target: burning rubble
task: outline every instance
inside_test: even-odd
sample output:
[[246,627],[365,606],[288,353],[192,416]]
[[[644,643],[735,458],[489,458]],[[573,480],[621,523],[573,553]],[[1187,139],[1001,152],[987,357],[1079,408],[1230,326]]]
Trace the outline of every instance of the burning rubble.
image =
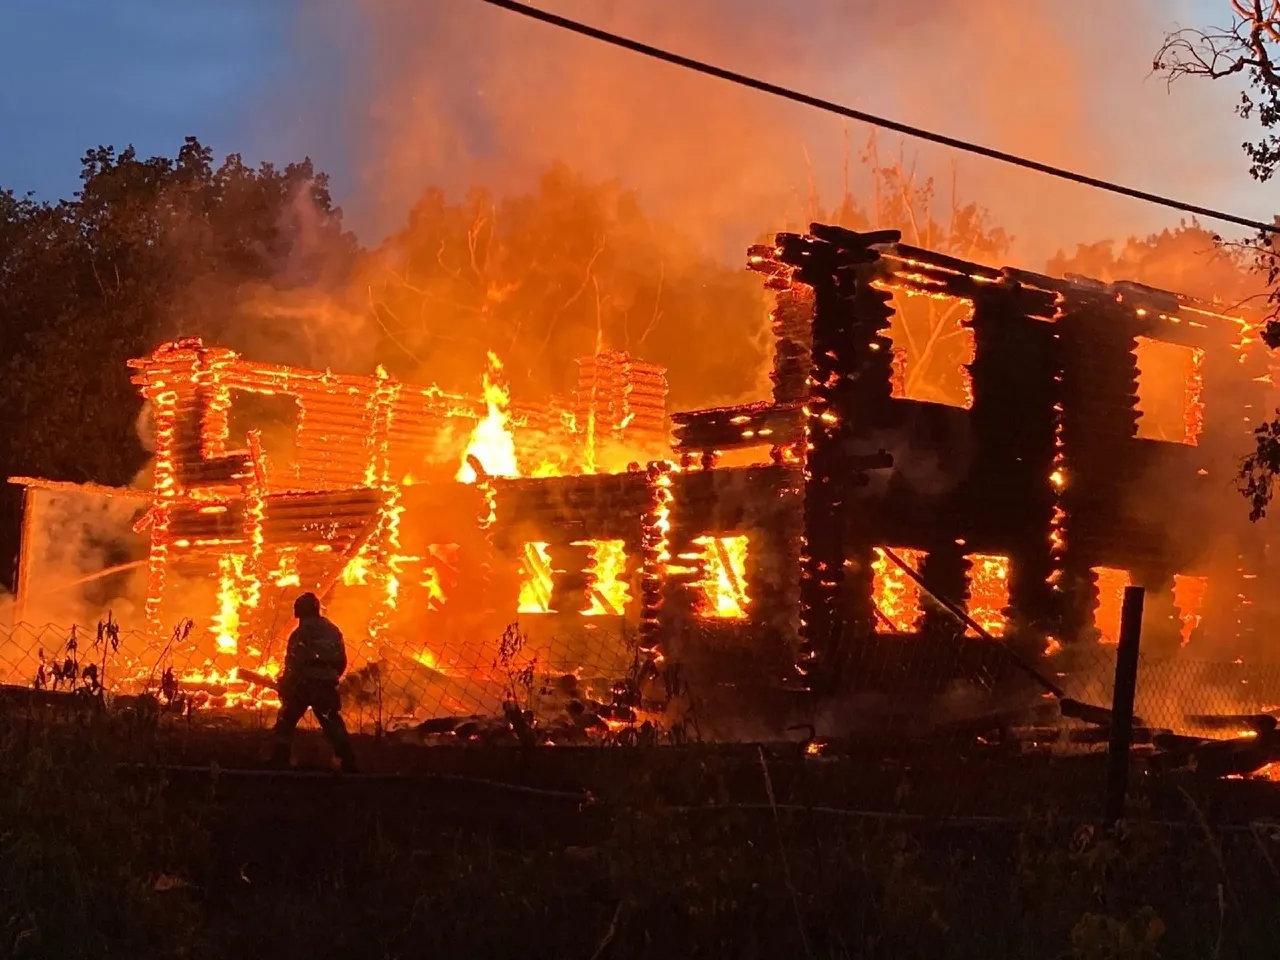
[[[476,397],[398,381],[380,369],[370,377],[260,364],[194,339],[168,343],[134,362],[134,381],[151,406],[155,456],[150,491],[75,489],[137,503],[136,533],[146,537],[144,631],[120,645],[106,682],[136,692],[166,673],[213,705],[255,707],[274,702],[268,679],[280,668],[292,596],[309,589],[323,598],[348,634],[354,676],[376,682],[381,723],[429,724],[455,732],[466,718],[564,711],[605,726],[660,709],[675,688],[673,669],[694,663],[744,684],[838,695],[881,680],[868,657],[903,664],[996,645],[1050,673],[1068,651],[1115,642],[1122,587],[1141,583],[1151,597],[1144,645],[1151,655],[1195,647],[1207,634],[1246,644],[1257,628],[1257,577],[1264,571],[1261,535],[1244,520],[1192,549],[1124,509],[1125,492],[1155,474],[1178,486],[1192,511],[1223,492],[1207,479],[1223,469],[1213,441],[1248,442],[1251,411],[1267,403],[1265,373],[1246,324],[1201,302],[1133,284],[1103,284],[979,266],[902,244],[894,231],[862,234],[820,225],[749,252],[749,264],[776,294],[772,397],[751,404],[667,413],[665,370],[616,350],[582,358],[575,393],[536,404],[510,395],[499,355],[490,353]],[[927,297],[966,345],[953,388],[925,401],[909,353],[892,340],[894,308]],[[286,424],[242,422],[243,397],[273,398],[290,411]],[[947,469],[949,483],[931,490],[914,483],[905,457],[927,456]],[[31,606],[40,592],[30,543],[24,542],[19,606]],[[15,477],[26,488],[28,520],[61,484]],[[1152,391],[1155,369],[1178,371],[1173,391]],[[14,665],[11,680],[35,673],[29,656]]]

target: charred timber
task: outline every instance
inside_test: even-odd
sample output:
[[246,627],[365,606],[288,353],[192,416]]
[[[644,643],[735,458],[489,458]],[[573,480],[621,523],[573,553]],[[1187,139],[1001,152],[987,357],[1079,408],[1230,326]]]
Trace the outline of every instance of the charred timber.
[[[975,299],[971,324],[975,338],[975,359],[970,366],[973,403],[969,418],[976,448],[982,452],[963,486],[962,503],[968,525],[967,538],[977,551],[1009,555],[1011,560],[1010,601],[1020,620],[1043,631],[1056,632],[1058,611],[1050,580],[1055,565],[1049,535],[1057,496],[1051,480],[1055,450],[1055,431],[1060,392],[1053,326],[1027,321],[1004,291],[990,287]],[[989,539],[990,550],[980,546]]]
[[1154,739],[1155,745],[1164,752],[1155,759],[1156,768],[1167,771],[1180,770],[1208,778],[1249,775],[1270,764],[1280,761],[1280,736],[1271,733],[1223,740],[1200,740],[1168,734],[1159,734]]
[[676,450],[724,450],[768,444],[772,446],[787,445],[798,442],[804,438],[804,415],[800,403],[783,406],[767,403],[756,403],[731,407],[717,408],[673,414],[675,446]]
[[875,245],[895,242],[901,237],[895,230],[862,234],[836,227],[812,223],[809,237],[781,233],[776,239],[777,258],[796,269],[795,279],[813,290],[813,312],[806,428],[808,452],[805,477],[804,540],[800,581],[801,624],[798,666],[815,689],[838,688],[853,638],[846,633],[871,633],[870,591],[861,605],[844,589],[845,561],[844,502],[849,493],[849,449],[855,417],[860,432],[884,421],[891,398],[891,343],[884,334],[893,311],[887,305],[890,295],[872,287],[879,254]]

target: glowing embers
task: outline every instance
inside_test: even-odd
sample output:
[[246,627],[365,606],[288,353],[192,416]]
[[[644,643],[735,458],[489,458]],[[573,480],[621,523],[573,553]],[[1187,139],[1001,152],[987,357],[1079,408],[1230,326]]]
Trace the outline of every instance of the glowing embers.
[[888,334],[893,343],[892,374],[892,394],[895,398],[929,402],[964,408],[972,407],[972,385],[968,367],[975,360],[976,344],[974,333],[969,325],[973,315],[973,305],[970,300],[938,294],[926,294],[897,288],[892,290],[894,312]]
[[622,616],[631,600],[629,583],[627,577],[627,558],[624,540],[602,540],[598,541],[582,541],[574,544],[588,547],[591,551],[591,565],[587,571],[589,579],[589,593],[587,605],[582,614],[588,616]]
[[552,612],[551,603],[554,587],[554,574],[549,553],[549,544],[545,542],[528,542],[523,547],[520,567],[521,581],[518,608],[519,613],[543,614]]
[[671,558],[670,552],[671,510],[674,499],[672,484],[672,471],[678,469],[667,460],[649,463],[646,473],[650,504],[641,524],[642,575],[641,580],[640,650],[653,662],[660,662],[663,658],[658,646],[662,623],[662,609],[664,602],[664,581]]
[[1134,351],[1138,367],[1137,390],[1137,409],[1139,413],[1137,436],[1142,438],[1197,446],[1203,427],[1204,412],[1203,391],[1203,368],[1205,353],[1204,349],[1139,337]]
[[1173,602],[1177,609],[1181,627],[1181,645],[1186,646],[1201,623],[1208,582],[1207,577],[1177,574],[1173,579]]
[[160,612],[166,579],[171,511],[171,506],[179,493],[175,455],[178,392],[162,380],[156,380],[146,393],[153,405],[154,439],[153,506],[146,516],[150,518],[151,532],[148,573],[148,594],[145,606],[145,614],[149,631],[157,638],[162,635]]
[[301,587],[301,579],[298,569],[297,550],[285,550],[280,553],[275,568],[269,573],[269,579],[277,588]]
[[700,558],[704,573],[697,585],[701,592],[701,600],[698,605],[698,616],[711,619],[744,619],[750,601],[746,590],[746,564],[748,549],[748,536],[741,535],[726,537],[697,537],[692,542],[703,550]]
[[[888,558],[883,549],[875,547],[872,568],[872,598],[876,614],[876,632],[882,634],[909,633],[918,629],[923,613],[919,586],[897,565]],[[926,556],[926,551],[890,546],[893,553],[914,570],[919,571]]]
[[[992,636],[998,638],[1003,636],[1007,623],[1005,611],[1010,606],[1010,592],[1009,588],[1010,562],[1008,557],[995,555],[971,554],[964,558],[969,562],[968,581],[969,598],[967,611],[974,621]],[[970,628],[968,632],[972,636],[977,634]]]
[[483,379],[484,396],[486,407],[486,417],[475,424],[456,479],[464,483],[474,483],[477,479],[477,472],[468,461],[474,456],[489,476],[502,477],[516,477],[520,475],[516,454],[516,447],[510,424],[510,391],[502,381],[502,363],[495,353],[488,352],[488,368]]
[[1093,626],[1098,632],[1098,641],[1103,644],[1117,644],[1119,640],[1119,632],[1125,587],[1131,586],[1130,572],[1123,570],[1096,566],[1093,570],[1097,592],[1097,600],[1093,612]]

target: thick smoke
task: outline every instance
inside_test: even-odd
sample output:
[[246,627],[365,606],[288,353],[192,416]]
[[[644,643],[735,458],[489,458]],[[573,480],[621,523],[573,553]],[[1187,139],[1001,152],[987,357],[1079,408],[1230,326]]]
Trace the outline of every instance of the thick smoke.
[[[305,72],[271,95],[259,119],[274,130],[263,140],[270,153],[310,154],[335,173],[348,224],[370,245],[400,230],[429,187],[455,202],[479,186],[502,198],[529,193],[547,169],[558,162],[589,183],[618,182],[670,239],[664,261],[691,263],[700,249],[736,267],[746,245],[776,230],[802,227],[817,211],[834,209],[846,189],[863,209],[876,209],[875,185],[861,156],[872,128],[590,41],[485,5],[363,0],[344,6],[304,5],[294,41]],[[663,5],[544,0],[543,7],[635,38],[887,116],[1073,169],[1207,202],[1220,184],[1241,178],[1228,88],[1215,84],[1167,86],[1150,72],[1152,54],[1181,11],[1175,4],[1011,4],[995,0],[946,0],[922,12],[888,0],[815,0],[798,9],[784,0],[701,0]],[[907,141],[900,156],[920,186],[936,177],[936,205],[977,202],[1015,239],[1008,261],[1038,270],[1053,252],[1106,238],[1144,234],[1173,220],[1167,211],[924,143]],[[372,308],[382,271],[395,268],[394,251],[383,251],[338,296],[302,289],[253,301],[252,316],[274,320],[265,329],[289,329],[295,361],[364,371],[377,361],[412,360],[403,375],[443,382],[483,365],[482,351],[444,348],[424,359],[415,345],[387,344],[386,323]],[[673,382],[673,401],[689,407],[734,402],[761,394],[768,350],[751,348],[753,376],[699,372],[697,384]],[[678,351],[714,354],[728,342],[765,341],[765,307],[745,309],[740,299],[718,319],[682,333]],[[527,370],[540,391],[563,388],[563,376]],[[650,341],[636,351],[659,363],[670,346]],[[575,356],[590,351],[589,335],[555,351]],[[880,156],[899,155],[893,136],[879,135]],[[1212,254],[1187,251],[1188,273]],[[584,227],[548,225],[549,239]],[[367,348],[380,340],[391,356],[372,357]],[[635,312],[661,312],[640,298]]]
[[146,543],[130,529],[147,502],[129,497],[106,497],[93,493],[34,490],[28,492],[28,516],[24,546],[29,592],[22,597],[21,612],[9,595],[0,596],[0,683],[27,683],[33,679],[42,649],[50,658],[60,655],[72,623],[78,626],[83,637],[88,637],[97,622],[110,614],[127,631],[141,626],[146,574],[141,562],[146,556]]
[[[441,187],[451,199],[478,185],[508,196],[529,190],[548,165],[560,161],[591,182],[615,180],[636,192],[647,215],[679,230],[672,251],[703,251],[736,265],[746,245],[775,229],[799,227],[815,205],[834,206],[846,182],[855,197],[869,202],[872,186],[856,159],[870,129],[556,31],[478,3],[361,0],[350,5],[302,4],[295,39],[309,75],[270,97],[263,116],[290,120],[264,141],[269,153],[310,154],[335,174],[349,223],[369,245],[400,229],[428,186]],[[1168,95],[1161,80],[1146,78],[1150,59],[1174,13],[1170,6],[1085,0],[1070,4],[1013,4],[999,0],[948,0],[923,7],[885,1],[696,0],[667,4],[543,0],[542,6],[662,46],[877,113],[1101,176],[1208,202],[1221,176],[1240,175],[1228,95],[1222,87],[1184,85]],[[1036,269],[1054,251],[1097,239],[1145,233],[1169,222],[1163,211],[931,146],[907,144],[906,160],[947,183],[955,161],[961,200],[979,202],[1017,239],[1010,262]],[[256,359],[346,370],[371,370],[381,332],[369,308],[371,284],[360,275],[337,293],[302,269],[314,225],[301,202],[295,208],[299,261],[285,265],[278,285],[243,291],[226,341]],[[734,309],[682,345],[686,350],[715,349],[729,338],[763,338],[766,311]],[[444,354],[417,371],[423,380],[441,379],[440,366],[461,364],[478,385],[482,365]],[[83,545],[68,574],[105,559],[78,533],[67,542]],[[922,464],[912,477],[921,487],[946,484],[935,464]],[[710,382],[696,401],[708,404],[739,399]],[[91,623],[103,604],[85,601],[74,616]],[[855,155],[846,181],[846,141]],[[1223,144],[1220,161],[1204,144]]]
[[[474,184],[517,190],[553,161],[564,161],[590,178],[616,178],[639,191],[645,207],[736,261],[747,241],[802,213],[812,189],[834,199],[840,189],[846,134],[860,146],[869,128],[577,37],[484,5],[365,0],[339,14],[327,6],[304,8],[297,36],[302,52],[339,76],[344,93],[286,107],[309,118],[292,125],[292,137],[311,143],[322,138],[320,120],[341,134],[352,181],[347,209],[366,236],[393,231],[427,184],[457,191]],[[1230,101],[1234,92],[1221,86],[1186,84],[1167,92],[1163,79],[1149,76],[1152,54],[1180,11],[1171,4],[1117,4],[1094,0],[1070,4],[1011,4],[997,0],[948,0],[922,9],[885,0],[815,0],[799,8],[785,0],[694,0],[674,6],[547,0],[541,6],[627,35],[876,113],[1048,162],[1207,201],[1215,188],[1240,176]],[[992,209],[998,221],[1020,239],[1020,263],[1037,266],[1061,244],[1144,232],[1170,219],[1153,208],[984,160],[961,157],[963,191]],[[948,176],[954,152],[924,144],[918,149],[921,172]]]

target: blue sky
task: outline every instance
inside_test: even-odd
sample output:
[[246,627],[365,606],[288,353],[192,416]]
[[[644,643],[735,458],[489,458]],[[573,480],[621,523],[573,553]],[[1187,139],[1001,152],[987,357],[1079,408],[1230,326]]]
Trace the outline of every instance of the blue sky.
[[[361,87],[370,68],[353,0],[0,0],[0,27],[9,39],[0,75],[0,185],[53,200],[76,189],[78,158],[97,144],[134,145],[144,154],[173,154],[185,134],[196,134],[220,155],[239,150],[251,162],[263,159],[286,161],[310,153],[333,177],[340,202],[359,190],[357,147],[352,145],[350,118],[368,110]],[[1256,186],[1248,182],[1237,146],[1247,131],[1197,142],[1189,124],[1186,150],[1198,152],[1197,163],[1213,175],[1186,187],[1196,202],[1223,206],[1251,216],[1267,217]],[[1158,4],[1163,18],[1191,23],[1223,19],[1227,0],[1117,0],[1122,4]],[[1161,178],[1162,157],[1136,157],[1123,175],[1137,186],[1178,187]],[[837,63],[805,63],[797,75],[777,79],[817,89],[844,69]],[[317,15],[327,27],[299,35],[303,3],[314,27]],[[859,97],[858,106],[890,112],[892,103],[876,104]],[[1219,97],[1218,105],[1229,114],[1230,97]],[[428,6],[445,0],[414,0]],[[964,137],[966,129],[946,130]]]
[[294,12],[289,0],[0,0],[0,25],[7,37],[0,65],[0,184],[51,200],[75,190],[79,156],[95,145],[133,143],[143,154],[173,154],[185,134],[196,134],[222,152],[234,148],[255,97],[289,67],[288,33]]

